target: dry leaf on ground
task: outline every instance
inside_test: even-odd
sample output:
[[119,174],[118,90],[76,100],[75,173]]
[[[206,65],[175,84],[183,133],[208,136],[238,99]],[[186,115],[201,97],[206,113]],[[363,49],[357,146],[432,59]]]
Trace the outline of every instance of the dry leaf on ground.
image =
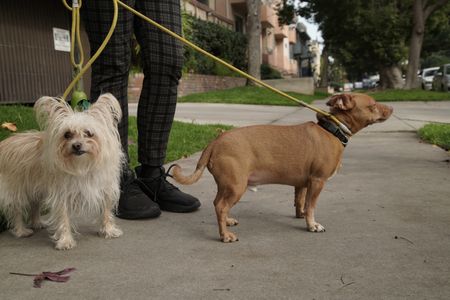
[[8,130],[12,132],[16,132],[17,131],[17,127],[15,123],[8,122],[4,122],[1,126],[3,128]]

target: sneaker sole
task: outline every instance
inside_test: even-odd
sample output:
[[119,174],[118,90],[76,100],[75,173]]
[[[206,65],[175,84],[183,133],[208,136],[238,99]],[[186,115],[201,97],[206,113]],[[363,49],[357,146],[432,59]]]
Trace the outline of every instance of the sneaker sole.
[[194,205],[189,206],[185,206],[177,205],[169,203],[158,203],[158,206],[159,204],[161,210],[178,213],[187,213],[195,211],[201,206],[201,203],[198,201],[193,204]]
[[117,217],[121,219],[133,220],[142,219],[150,219],[159,217],[161,214],[161,210],[153,210],[155,211],[147,212],[138,211],[128,212],[120,212],[116,214]]

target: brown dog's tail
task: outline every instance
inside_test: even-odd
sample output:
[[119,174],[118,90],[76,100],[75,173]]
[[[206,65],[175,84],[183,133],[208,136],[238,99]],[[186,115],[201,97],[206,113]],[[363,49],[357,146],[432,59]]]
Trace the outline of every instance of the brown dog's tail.
[[191,175],[186,176],[182,174],[182,168],[178,164],[174,164],[169,167],[168,174],[172,169],[172,176],[174,180],[181,184],[186,185],[190,185],[198,181],[207,165],[209,161],[211,155],[214,142],[208,145],[208,146],[203,152],[197,164],[196,169]]

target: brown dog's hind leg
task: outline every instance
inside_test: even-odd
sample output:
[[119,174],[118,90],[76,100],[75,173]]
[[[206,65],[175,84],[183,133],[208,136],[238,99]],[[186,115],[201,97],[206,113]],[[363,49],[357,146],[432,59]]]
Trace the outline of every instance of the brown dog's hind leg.
[[239,241],[236,235],[228,230],[227,226],[233,225],[237,225],[237,220],[228,217],[228,213],[231,208],[237,203],[245,191],[246,187],[245,185],[235,185],[229,188],[223,189],[219,189],[216,198],[214,202],[217,219],[219,227],[219,232],[221,240],[225,243]]
[[320,224],[315,221],[314,214],[314,209],[320,193],[324,185],[325,181],[320,178],[311,178],[308,185],[305,202],[305,215],[308,231],[313,232],[324,232],[325,228]]
[[305,210],[304,212],[305,204],[305,200],[307,189],[306,187],[295,187],[295,202],[296,214],[296,218],[304,218],[305,216]]

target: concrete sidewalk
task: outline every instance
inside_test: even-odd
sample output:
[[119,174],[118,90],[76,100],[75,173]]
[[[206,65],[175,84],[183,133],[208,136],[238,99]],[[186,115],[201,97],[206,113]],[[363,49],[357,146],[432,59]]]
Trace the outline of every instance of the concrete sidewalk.
[[[293,124],[316,120],[315,113],[306,108],[295,106],[272,106],[250,105],[226,104],[192,103],[179,103],[176,110],[175,119],[179,121],[201,124],[228,124],[236,126],[245,126],[259,124]],[[405,101],[401,102],[383,102],[394,107],[394,115],[386,122],[368,127],[362,132],[385,131],[415,131],[426,123],[433,122],[450,123],[450,101],[434,102]],[[322,109],[328,111],[325,101],[314,101],[314,106]],[[129,114],[135,116],[137,112],[137,104],[133,103],[129,105]]]
[[[15,239],[7,232],[0,234],[0,299],[306,299],[450,299],[450,172],[449,155],[439,148],[420,142],[413,131],[422,121],[450,122],[450,103],[395,103],[395,117],[383,124],[375,124],[354,137],[344,153],[343,168],[325,187],[318,203],[316,219],[328,229],[325,233],[307,233],[304,220],[294,218],[293,187],[273,185],[262,186],[257,193],[248,192],[231,212],[241,223],[232,229],[240,238],[239,243],[225,244],[218,241],[218,231],[212,202],[216,189],[212,176],[207,171],[197,184],[182,189],[200,198],[202,205],[201,210],[191,214],[164,213],[156,220],[118,222],[124,231],[124,236],[115,240],[104,240],[96,236],[94,227],[86,225],[81,227],[77,248],[66,252],[56,251],[44,230],[27,239]],[[235,110],[227,117],[227,105],[220,110],[224,120],[234,119],[237,125],[246,122],[285,124],[313,117],[310,112],[298,108],[288,111],[275,112],[273,108],[258,107],[256,112],[249,108],[239,119]],[[32,278],[9,275],[8,272],[37,273],[43,271],[56,271],[68,267],[77,267],[69,282],[62,284],[45,282],[40,290],[32,288]],[[188,171],[193,171],[199,155],[178,162]],[[177,110],[177,118],[182,118],[182,112]],[[197,107],[197,115],[204,113]],[[261,120],[254,120],[259,113]]]

